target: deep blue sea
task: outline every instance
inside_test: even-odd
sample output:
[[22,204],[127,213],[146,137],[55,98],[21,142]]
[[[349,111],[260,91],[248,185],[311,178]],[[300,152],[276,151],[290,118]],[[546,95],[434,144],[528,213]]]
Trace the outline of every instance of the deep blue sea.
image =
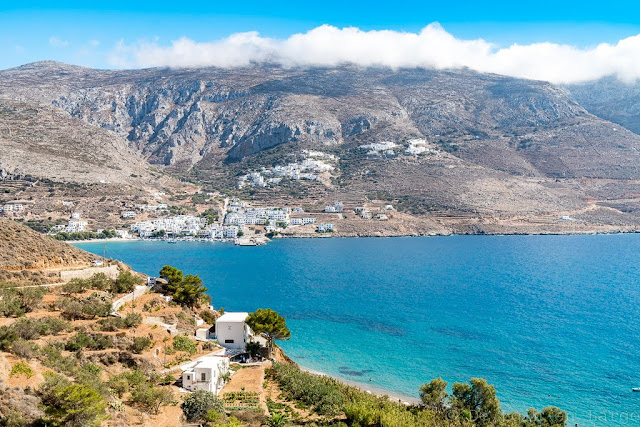
[[[568,412],[571,426],[640,426],[640,393],[631,393],[631,388],[640,385],[640,235],[550,236],[462,236],[411,238],[363,238],[279,239],[260,247],[240,247],[225,243],[199,242],[107,242],[107,256],[121,260],[140,271],[154,276],[165,263],[202,277],[210,291],[214,306],[229,311],[251,311],[264,306],[275,309],[286,316],[293,338],[281,345],[289,356],[304,367],[399,394],[416,396],[419,385],[439,376],[451,383],[481,376],[496,386],[503,408],[525,412],[529,407],[559,406]],[[101,254],[103,243],[85,243],[77,246]]]

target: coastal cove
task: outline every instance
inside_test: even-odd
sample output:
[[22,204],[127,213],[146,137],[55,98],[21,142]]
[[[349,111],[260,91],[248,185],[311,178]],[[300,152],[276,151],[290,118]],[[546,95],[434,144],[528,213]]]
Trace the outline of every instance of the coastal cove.
[[558,406],[568,412],[570,426],[637,425],[640,419],[640,394],[631,393],[631,387],[640,386],[640,293],[638,285],[640,242],[640,234],[610,235],[492,236],[459,236],[412,238],[277,239],[265,246],[247,248],[219,242],[165,242],[137,241],[75,244],[81,248],[101,255],[106,244],[106,256],[118,259],[152,276],[166,263],[203,278],[216,307],[231,311],[249,311],[268,306],[286,316],[293,339],[281,344],[287,355],[303,367],[398,395],[417,396],[418,386],[440,376],[451,383],[481,376],[496,386],[503,408],[525,412],[529,407]]

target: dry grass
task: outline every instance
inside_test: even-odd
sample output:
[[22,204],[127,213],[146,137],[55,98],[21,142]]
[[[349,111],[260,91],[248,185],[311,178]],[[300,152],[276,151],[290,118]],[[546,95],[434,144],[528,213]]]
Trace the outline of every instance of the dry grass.
[[[79,249],[36,232],[27,227],[6,219],[0,219],[0,270],[18,272],[22,270],[33,271],[65,267],[85,266],[96,257]],[[29,279],[29,273],[19,273],[25,279]],[[45,277],[45,273],[40,273]],[[4,279],[0,275],[0,280]]]

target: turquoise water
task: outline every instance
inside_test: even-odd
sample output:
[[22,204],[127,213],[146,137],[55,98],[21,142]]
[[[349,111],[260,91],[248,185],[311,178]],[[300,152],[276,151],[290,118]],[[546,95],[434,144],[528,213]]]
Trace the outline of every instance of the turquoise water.
[[[304,367],[403,395],[417,396],[418,385],[440,376],[451,383],[481,376],[496,386],[504,409],[526,411],[529,407],[558,406],[568,411],[570,422],[581,426],[640,425],[640,393],[631,393],[631,387],[640,386],[640,308],[639,273],[640,235],[602,235],[594,236],[461,236],[420,238],[300,239],[276,240],[262,247],[239,247],[226,243],[196,242],[107,242],[107,255],[128,263],[135,269],[154,276],[165,263],[201,276],[210,290],[214,305],[230,311],[251,311],[260,307],[272,307],[286,316],[293,338],[282,345],[288,355]],[[101,254],[103,243],[85,243],[77,246]]]

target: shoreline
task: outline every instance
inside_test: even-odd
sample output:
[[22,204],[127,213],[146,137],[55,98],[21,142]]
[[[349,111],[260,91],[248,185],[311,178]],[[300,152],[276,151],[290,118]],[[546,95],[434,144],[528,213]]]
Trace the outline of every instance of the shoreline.
[[363,383],[337,376],[328,374],[324,372],[319,371],[308,368],[290,359],[304,372],[316,375],[332,378],[340,382],[357,388],[363,392],[372,394],[381,397],[386,396],[391,400],[397,400],[400,402],[407,404],[418,404],[421,402],[418,397],[405,395],[401,393],[391,391],[381,388],[373,386],[368,386]]
[[[506,237],[511,236],[578,236],[601,235],[640,234],[640,230],[621,230],[603,231],[591,230],[593,231],[578,232],[574,231],[566,232],[558,232],[520,233],[516,232],[510,233],[459,233],[437,234],[428,233],[424,234],[406,233],[408,234],[389,234],[387,235],[373,234],[342,235],[338,233],[325,234],[277,235],[271,239],[315,239],[338,238],[398,238],[411,237],[420,238],[439,237],[462,236],[502,236]],[[61,240],[61,242],[70,244],[93,243],[126,242],[167,242],[173,239],[166,239],[120,238],[113,238],[90,239],[80,240]],[[203,239],[179,239],[178,242],[210,242],[233,243],[233,240]]]

